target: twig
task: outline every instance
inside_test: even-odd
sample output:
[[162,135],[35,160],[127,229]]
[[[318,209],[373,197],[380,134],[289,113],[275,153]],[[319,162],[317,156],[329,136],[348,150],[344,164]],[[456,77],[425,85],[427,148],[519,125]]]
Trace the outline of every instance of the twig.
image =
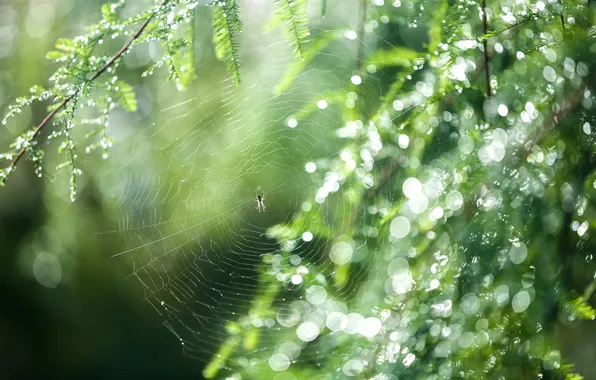
[[[87,80],[84,82],[92,82],[100,76],[120,58],[136,39],[138,39],[153,18],[156,13],[152,13],[143,23],[128,41],[122,47],[116,54],[111,57],[109,61],[105,64]],[[72,94],[67,97],[52,111],[46,116],[38,126],[34,129],[29,141],[33,141],[40,133],[52,118],[74,98],[78,96],[84,86],[81,86]],[[29,148],[25,145],[17,154],[13,159],[7,169],[8,173],[12,172],[15,168],[17,164]],[[166,0],[162,3],[164,4],[168,1]]]
[[544,123],[542,131],[537,134],[533,139],[527,141],[524,147],[525,154],[528,154],[532,146],[540,143],[548,134],[554,128],[570,113],[575,110],[575,109],[581,102],[587,86],[583,83],[580,87],[568,95],[565,99],[564,106],[556,113],[554,113],[548,123]]
[[[563,13],[563,9],[561,9],[560,17],[563,31],[565,30],[565,22]],[[564,1],[560,0],[561,7],[563,8],[563,2]]]
[[522,380],[525,380],[526,378],[525,374],[525,370],[523,361],[522,360],[521,366],[521,370]]
[[[491,96],[490,76],[489,67],[488,42],[486,37],[483,41],[484,53],[484,63],[486,83],[486,90],[487,98]],[[483,34],[487,36],[488,30],[488,25],[486,7],[486,0],[483,0],[482,4],[483,14]]]
[[533,18],[529,17],[527,18],[522,20],[514,24],[500,30],[486,34],[486,33],[482,36],[481,36],[479,40],[482,41],[486,40],[491,37],[495,36],[504,32],[512,32],[519,28],[525,23],[532,20],[532,19]]
[[[367,6],[368,0],[360,0],[360,19],[361,17],[359,28],[359,44],[358,44],[356,68],[359,76],[364,77],[364,69],[365,41],[365,26],[367,19]],[[359,85],[356,91],[358,97],[358,101],[356,110],[361,118],[365,118],[362,114],[362,110],[361,89]]]
[[361,0],[360,5],[360,13],[361,21],[360,19],[359,38],[359,42],[357,54],[357,71],[362,72],[364,60],[364,49],[365,47],[364,42],[365,26],[367,18],[367,6],[368,0]]
[[593,294],[596,289],[596,279],[594,279],[585,290],[583,296],[583,297],[586,301],[588,303]]

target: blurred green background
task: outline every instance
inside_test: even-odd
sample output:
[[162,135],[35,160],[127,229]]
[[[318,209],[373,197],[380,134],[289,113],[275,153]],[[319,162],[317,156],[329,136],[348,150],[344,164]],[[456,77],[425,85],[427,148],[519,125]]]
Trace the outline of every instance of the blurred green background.
[[[265,32],[272,9],[271,2],[260,1],[244,7],[243,66],[246,83],[231,97],[224,66],[215,60],[211,44],[209,10],[204,7],[197,10],[194,33],[197,80],[186,92],[178,93],[163,71],[146,80],[140,74],[161,52],[154,46],[139,47],[126,59],[118,74],[135,85],[140,110],[132,115],[117,110],[109,125],[116,141],[112,156],[104,161],[97,156],[82,156],[84,175],[80,179],[78,200],[69,202],[66,175],[50,173],[43,179],[37,179],[28,163],[23,163],[0,192],[0,377],[104,378],[201,377],[203,363],[184,356],[178,338],[160,324],[164,321],[145,299],[147,289],[131,276],[133,259],[111,256],[160,237],[153,230],[143,236],[123,231],[136,212],[153,222],[182,214],[194,221],[216,217],[220,206],[233,211],[225,225],[231,229],[239,222],[265,227],[288,219],[306,194],[316,192],[316,180],[301,176],[306,160],[336,153],[337,147],[320,126],[333,130],[341,122],[321,116],[287,141],[279,128],[304,99],[309,99],[349,77],[354,69],[355,45],[337,45],[319,65],[319,70],[308,73],[306,86],[285,97],[273,98],[271,91],[293,58],[280,33]],[[25,95],[33,84],[44,84],[56,68],[43,58],[59,37],[71,37],[82,33],[85,27],[99,20],[102,1],[33,0],[0,2],[0,107],[4,110],[15,97]],[[556,326],[552,331],[567,357],[587,379],[593,378],[596,329],[588,323]],[[38,123],[46,114],[47,104],[33,104],[0,132],[0,145],[7,146],[25,127]],[[171,203],[167,195],[155,205],[134,200],[139,193],[158,194],[163,183],[152,182],[156,177],[168,184],[184,178],[196,187],[176,184],[181,192]],[[353,24],[357,17],[356,6],[347,2],[319,25],[321,29]],[[386,39],[415,48],[423,43],[424,32],[395,28]],[[267,195],[268,213],[254,214],[254,193],[259,186]],[[379,97],[389,83],[389,75],[366,90]],[[226,125],[227,113],[242,114],[249,123]],[[209,237],[231,244],[227,230],[210,231]],[[131,14],[147,4],[139,0],[126,7]],[[106,44],[106,49],[117,50],[123,41],[119,39]],[[226,244],[210,253],[215,260],[226,251]],[[60,161],[48,150],[49,169]],[[192,203],[176,202],[186,196],[196,198]],[[193,237],[193,231],[179,238],[183,242]],[[173,233],[179,225],[158,231]],[[193,208],[206,209],[198,218]],[[251,157],[262,148],[266,153]],[[209,354],[199,359],[209,361]],[[150,184],[142,182],[148,176]]]
[[[64,179],[57,178],[58,187],[34,177],[28,164],[23,164],[8,186],[0,191],[0,377],[4,379],[32,377],[39,378],[105,378],[200,377],[200,365],[182,355],[179,343],[172,334],[160,325],[161,321],[148,303],[142,302],[143,292],[137,280],[125,278],[131,271],[124,261],[111,258],[111,254],[122,248],[122,242],[100,238],[95,233],[107,228],[106,217],[98,195],[93,193],[92,186],[83,186],[80,199],[72,205],[65,197]],[[47,84],[47,79],[57,67],[43,58],[59,37],[72,37],[83,32],[85,27],[99,20],[102,1],[51,0],[47,1],[0,1],[0,103],[4,111],[13,98],[27,94],[29,87],[35,84]],[[47,104],[37,104],[29,108],[13,123],[9,123],[0,134],[0,142],[4,146],[26,126],[40,121],[44,116]],[[130,59],[126,62],[132,77],[140,77],[140,62]],[[141,117],[130,115],[130,123],[140,123]]]
[[[134,84],[140,110],[131,114],[117,109],[110,118],[110,132],[116,142],[110,157],[102,161],[99,152],[79,155],[84,175],[79,177],[77,202],[68,200],[68,175],[52,171],[61,159],[56,154],[56,143],[46,144],[46,177],[38,179],[28,162],[23,162],[0,193],[0,294],[0,370],[3,378],[40,377],[138,378],[164,376],[201,378],[200,372],[221,340],[209,341],[208,353],[199,355],[198,360],[186,357],[176,336],[162,326],[163,319],[145,299],[147,289],[131,275],[135,261],[127,255],[112,256],[178,230],[181,224],[165,227],[159,232],[149,231],[145,237],[125,230],[136,216],[142,221],[185,215],[197,223],[214,217],[230,203],[230,212],[223,228],[209,233],[209,237],[224,243],[210,254],[217,259],[232,243],[227,234],[237,220],[266,226],[285,220],[311,185],[300,180],[306,157],[327,156],[336,151],[333,143],[325,140],[322,128],[297,132],[292,141],[284,140],[278,125],[287,125],[284,118],[298,106],[297,100],[312,97],[324,81],[315,84],[285,100],[270,101],[274,86],[293,60],[290,48],[279,33],[268,31],[273,2],[264,2],[242,10],[246,20],[243,36],[243,70],[246,84],[232,93],[224,66],[214,58],[209,7],[197,7],[194,28],[197,79],[186,92],[180,93],[168,79],[165,69],[146,79],[140,74],[164,53],[155,43],[136,46],[118,70],[119,76]],[[45,59],[46,52],[52,49],[57,38],[74,37],[99,20],[102,1],[45,1],[32,0],[0,3],[0,106],[4,113],[14,98],[25,95],[33,84],[44,84],[57,67]],[[0,144],[7,146],[25,127],[39,123],[47,113],[47,104],[35,103],[2,128]],[[267,202],[278,203],[265,214],[255,214],[254,193],[268,191]],[[161,198],[161,180],[176,184],[178,192],[174,198]],[[354,18],[347,7],[326,20],[330,23],[346,22]],[[148,1],[128,1],[124,17],[148,6]],[[159,205],[138,203],[135,197],[146,192],[160,199]],[[126,39],[120,38],[104,43],[106,51],[117,51]],[[247,123],[227,124],[229,114],[242,114]],[[327,61],[331,68],[348,59],[346,55]],[[197,230],[180,236],[179,243],[195,237]],[[313,78],[324,78],[330,74],[313,72]],[[183,202],[184,197],[193,195],[195,201]],[[83,138],[88,130],[80,130],[78,138]],[[201,224],[201,231],[214,228]],[[346,66],[337,73],[353,69]],[[197,216],[196,209],[206,211]]]
[[[112,235],[105,237],[96,233],[116,228],[109,220],[109,214],[93,181],[101,177],[102,163],[97,155],[87,161],[86,172],[95,173],[82,182],[80,198],[72,205],[67,197],[65,178],[57,177],[55,183],[35,178],[29,165],[24,163],[0,195],[0,377],[4,379],[32,377],[41,378],[108,378],[201,377],[201,364],[182,355],[180,343],[175,336],[161,325],[162,321],[148,303],[143,301],[143,290],[136,278],[127,278],[132,269],[126,261],[110,257],[124,248],[123,242]],[[45,1],[0,1],[0,107],[3,111],[14,98],[27,94],[29,86],[45,83],[57,66],[45,60],[45,53],[51,49],[58,37],[72,37],[84,32],[85,27],[99,20],[102,1],[49,0]],[[141,80],[140,74],[151,59],[146,47],[126,59],[121,73],[137,83],[142,113],[122,116],[126,122],[139,128],[161,108],[160,102],[175,103],[168,97],[177,91],[172,83],[165,84],[163,76],[155,80]],[[45,116],[47,104],[37,104],[25,110],[15,122],[8,124],[0,135],[0,143],[5,147],[26,126],[39,122]],[[122,40],[118,40],[108,47],[115,51]],[[147,5],[137,2],[128,11]],[[210,43],[208,35],[201,40],[208,47]],[[208,15],[204,15],[202,20],[209,26]],[[148,97],[156,99],[152,104]]]

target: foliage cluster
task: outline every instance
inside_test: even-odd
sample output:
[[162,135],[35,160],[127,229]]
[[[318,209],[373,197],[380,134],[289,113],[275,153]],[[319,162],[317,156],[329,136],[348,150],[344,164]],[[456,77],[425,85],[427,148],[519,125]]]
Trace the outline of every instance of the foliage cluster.
[[[581,378],[563,358],[548,335],[552,324],[594,319],[593,297],[596,279],[575,276],[578,261],[595,273],[592,252],[596,241],[591,231],[596,225],[594,76],[596,57],[596,12],[584,0],[558,2],[462,1],[429,0],[387,4],[381,1],[358,3],[362,22],[343,31],[328,30],[310,36],[305,0],[277,1],[274,25],[281,23],[297,60],[276,88],[280,94],[300,84],[300,76],[327,49],[342,38],[359,39],[354,71],[346,87],[325,92],[325,100],[342,116],[334,135],[344,145],[337,155],[316,161],[326,171],[315,173],[322,188],[307,201],[323,207],[300,212],[290,222],[269,228],[269,236],[278,240],[284,254],[266,255],[252,310],[226,326],[227,338],[204,370],[205,377],[272,378],[282,372],[300,379],[350,376],[373,379],[416,378]],[[162,60],[146,72],[165,65],[177,85],[183,88],[194,78],[191,24],[195,1],[162,1],[143,13],[123,20],[117,16],[125,1],[103,6],[103,20],[85,35],[71,40],[60,40],[48,57],[63,64],[51,78],[52,88],[33,87],[31,96],[17,100],[5,120],[33,101],[51,101],[50,115],[56,129],[47,138],[62,140],[59,149],[67,157],[62,167],[70,172],[72,199],[76,195],[77,146],[70,133],[76,125],[98,125],[87,137],[96,139],[83,150],[101,149],[105,158],[112,143],[105,128],[111,110],[118,105],[134,112],[136,104],[133,88],[114,74],[120,58],[135,44],[158,40],[166,51]],[[225,62],[233,82],[241,83],[239,35],[243,29],[237,1],[211,3],[214,47],[218,58]],[[43,152],[37,140],[45,122],[21,135],[3,156],[10,164],[0,175],[4,180],[25,153],[41,176]],[[293,250],[308,230],[331,260],[293,263]],[[397,27],[424,28],[426,44],[413,48],[392,33]],[[114,55],[98,53],[104,40],[129,37],[122,51]],[[317,112],[316,97],[295,112],[294,119],[306,123]],[[381,98],[364,90],[363,82],[389,77]],[[79,108],[93,108],[100,115],[76,121]],[[325,182],[336,181],[343,191],[334,193],[325,190]],[[324,292],[326,302],[313,302],[313,292]],[[302,286],[296,287],[292,277],[300,274]],[[322,13],[333,11],[324,0]],[[276,328],[265,327],[272,320]]]

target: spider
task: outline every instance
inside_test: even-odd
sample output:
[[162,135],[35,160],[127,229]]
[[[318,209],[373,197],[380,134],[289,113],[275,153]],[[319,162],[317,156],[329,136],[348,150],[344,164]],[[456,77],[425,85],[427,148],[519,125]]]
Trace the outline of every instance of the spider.
[[265,198],[264,195],[257,195],[256,199],[257,203],[257,210],[260,212],[265,212],[266,208],[264,202]]

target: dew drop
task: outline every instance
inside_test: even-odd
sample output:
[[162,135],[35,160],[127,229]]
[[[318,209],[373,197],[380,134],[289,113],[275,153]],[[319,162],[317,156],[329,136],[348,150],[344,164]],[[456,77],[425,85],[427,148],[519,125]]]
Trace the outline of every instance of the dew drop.
[[382,326],[381,321],[377,318],[371,317],[363,320],[359,328],[359,332],[363,337],[371,338],[377,335],[381,330]]
[[530,301],[530,296],[528,292],[524,290],[523,290],[519,292],[513,297],[512,304],[513,309],[516,313],[520,313],[523,312],[529,307]]
[[269,358],[269,365],[273,371],[284,371],[290,367],[290,361],[289,359],[286,355],[278,353],[273,355]]
[[454,191],[449,192],[446,197],[446,203],[449,208],[454,211],[456,211],[460,209],[463,205],[463,198],[462,194],[458,191],[456,190],[452,190]]
[[348,326],[348,319],[346,315],[340,312],[332,312],[327,316],[326,321],[326,325],[329,330],[334,331],[340,331],[344,329]]
[[314,322],[305,322],[299,325],[299,326],[296,330],[296,335],[301,341],[308,342],[312,341],[316,339],[320,333],[319,327]]
[[514,264],[520,264],[526,259],[527,255],[527,246],[522,242],[517,242],[519,243],[515,243],[510,249],[509,252],[509,256],[511,260]]
[[302,234],[302,238],[305,242],[309,242],[313,240],[313,234],[309,231],[307,231]]
[[408,235],[410,231],[411,226],[409,220],[402,216],[392,219],[390,226],[390,232],[393,237],[397,239],[401,239]]
[[353,248],[349,243],[345,242],[338,242],[331,247],[329,255],[331,259],[335,264],[339,265],[343,265],[351,262],[353,254]]
[[413,177],[410,177],[403,182],[402,189],[404,194],[407,198],[411,199],[416,197],[419,196],[422,191],[422,185],[418,179]]

